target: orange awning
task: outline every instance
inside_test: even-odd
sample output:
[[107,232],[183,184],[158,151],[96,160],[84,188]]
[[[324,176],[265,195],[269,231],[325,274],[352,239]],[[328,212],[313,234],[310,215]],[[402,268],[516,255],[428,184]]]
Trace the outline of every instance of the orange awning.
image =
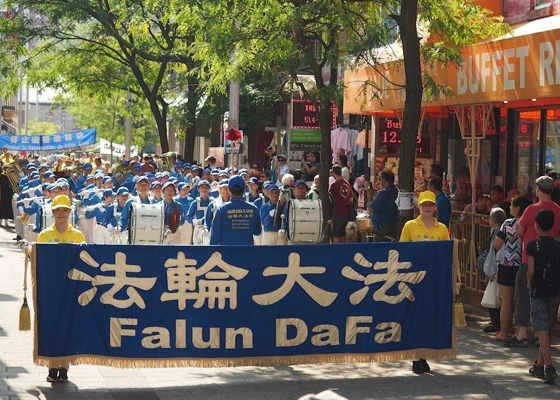
[[[560,26],[560,15],[522,25],[518,30],[519,35],[481,43],[466,47],[462,53],[464,60],[461,66],[435,67],[431,75],[437,83],[451,88],[453,95],[423,102],[423,107],[438,107],[445,106],[495,103],[501,106],[504,101],[510,102],[554,99],[553,104],[560,104],[556,99],[560,91],[560,28],[540,31],[543,27]],[[344,113],[353,114],[375,114],[381,111],[392,110],[400,110],[404,108],[404,68],[402,63],[394,62],[378,66],[376,72],[371,66],[345,72],[345,82]],[[379,87],[380,91],[374,91],[372,85],[363,86],[367,81]]]

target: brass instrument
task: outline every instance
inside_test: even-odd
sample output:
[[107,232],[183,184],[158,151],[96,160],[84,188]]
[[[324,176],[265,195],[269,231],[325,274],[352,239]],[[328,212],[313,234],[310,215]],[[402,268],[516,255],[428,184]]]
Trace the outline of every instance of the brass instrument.
[[175,152],[168,152],[161,155],[161,172],[166,171],[171,172],[172,168],[174,168],[176,157],[177,159],[177,153]]
[[19,194],[20,192],[19,182],[20,180],[20,175],[19,175],[21,171],[19,167],[16,163],[10,163],[12,164],[7,164],[2,167],[2,175],[6,175],[13,189],[14,193]]
[[122,166],[123,165],[118,165],[115,169],[112,175],[113,178],[118,184],[120,186],[123,184],[127,177],[128,173],[127,174],[127,169]]
[[75,186],[77,182],[77,181],[82,175],[82,171],[81,171],[79,166],[77,165],[73,165],[71,169],[71,172],[70,177],[74,184]]

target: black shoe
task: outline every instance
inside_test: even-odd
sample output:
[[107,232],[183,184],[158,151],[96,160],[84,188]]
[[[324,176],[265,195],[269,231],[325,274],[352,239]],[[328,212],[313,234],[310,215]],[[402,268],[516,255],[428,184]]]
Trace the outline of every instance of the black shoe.
[[545,374],[544,369],[544,365],[538,366],[536,360],[535,362],[531,368],[529,369],[529,373],[535,377],[541,379],[543,379]]
[[549,367],[551,368],[545,368],[544,372],[544,376],[542,379],[542,383],[553,383],[553,382],[558,376],[554,366]]
[[483,329],[484,332],[487,333],[494,333],[498,331],[500,329],[498,328],[497,328],[492,325],[490,325]]
[[14,240],[18,241],[22,240],[22,237],[18,235],[12,240]]
[[428,373],[431,372],[430,366],[429,365],[425,359],[420,359],[420,362],[422,367],[424,371],[424,372]]
[[56,382],[58,378],[58,369],[54,368],[50,368],[49,371],[47,378],[46,377],[47,382]]
[[425,371],[421,361],[413,361],[412,366],[412,372],[415,374],[423,374]]
[[60,382],[64,382],[68,381],[68,370],[64,368],[60,368],[59,370],[58,368],[58,379],[56,379]]

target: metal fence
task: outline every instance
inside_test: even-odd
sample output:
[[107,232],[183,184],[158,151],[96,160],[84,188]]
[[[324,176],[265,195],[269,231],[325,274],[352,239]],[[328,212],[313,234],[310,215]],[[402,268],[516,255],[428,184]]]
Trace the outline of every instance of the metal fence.
[[459,261],[461,282],[465,288],[481,293],[483,293],[485,288],[484,279],[484,273],[477,271],[475,266],[478,255],[484,251],[489,243],[491,228],[489,224],[489,215],[473,214],[466,212],[452,211],[450,226],[452,238],[459,239]]

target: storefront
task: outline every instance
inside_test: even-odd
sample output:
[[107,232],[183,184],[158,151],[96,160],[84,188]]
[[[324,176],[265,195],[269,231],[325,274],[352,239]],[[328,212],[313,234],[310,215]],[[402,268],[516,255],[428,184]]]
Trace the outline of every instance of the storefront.
[[[463,52],[464,61],[461,66],[436,67],[430,73],[437,83],[449,87],[453,94],[423,103],[423,123],[418,135],[416,174],[427,171],[432,163],[442,164],[453,189],[462,172],[468,167],[465,136],[473,135],[480,143],[479,159],[475,170],[478,190],[486,194],[494,184],[502,185],[506,191],[515,188],[526,194],[532,194],[534,178],[550,170],[560,172],[560,161],[555,158],[560,152],[560,29],[549,29],[550,26],[560,27],[560,15],[524,24],[507,37],[466,47]],[[382,65],[385,72],[386,80],[370,67],[345,72],[345,91],[344,114],[374,115],[373,155],[369,166],[377,169],[398,167],[399,143],[399,115],[404,107],[404,88],[395,85],[404,84],[404,70],[396,63]],[[473,112],[472,127],[458,123],[457,114]],[[486,109],[491,117],[482,119],[480,109]],[[380,90],[374,92],[374,85],[363,86],[372,81]]]

